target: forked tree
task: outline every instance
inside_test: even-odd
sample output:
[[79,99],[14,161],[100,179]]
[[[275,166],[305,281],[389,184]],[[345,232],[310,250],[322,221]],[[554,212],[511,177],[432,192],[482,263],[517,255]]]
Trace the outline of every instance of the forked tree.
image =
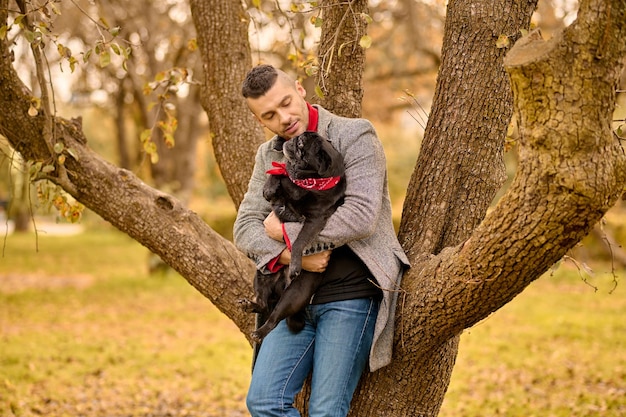
[[[611,130],[617,85],[626,52],[626,0],[581,0],[577,20],[555,37],[545,41],[537,31],[525,36],[537,0],[448,1],[442,56],[434,100],[423,143],[408,189],[400,229],[400,239],[413,265],[403,279],[396,319],[395,356],[391,365],[363,377],[353,402],[350,416],[373,417],[437,416],[453,370],[460,333],[512,300],[582,239],[622,194],[626,181],[626,158],[617,136]],[[52,181],[110,223],[156,253],[248,334],[253,326],[251,317],[237,307],[236,299],[252,294],[253,265],[228,241],[219,236],[175,198],[147,186],[131,173],[108,163],[90,149],[78,121],[59,118],[51,111],[45,89],[41,95],[42,105],[35,116],[32,110],[33,94],[22,82],[12,64],[11,46],[5,37],[0,47],[0,132],[25,159],[55,168],[40,171],[38,177]],[[209,117],[215,153],[231,196],[237,206],[245,191],[256,148],[263,140],[263,134],[239,95],[240,82],[253,63],[248,40],[248,23],[240,1],[190,0],[204,66],[202,103]],[[368,9],[366,0],[319,2],[325,13],[318,55],[321,69],[318,82],[326,95],[321,104],[337,113],[353,116],[360,115],[364,53],[357,41],[366,32],[366,22],[358,17]],[[519,167],[511,187],[488,214],[487,209],[504,180],[503,149],[506,129],[514,115],[519,133]],[[8,20],[9,1],[0,0],[0,27]],[[36,61],[39,45],[31,45]]]

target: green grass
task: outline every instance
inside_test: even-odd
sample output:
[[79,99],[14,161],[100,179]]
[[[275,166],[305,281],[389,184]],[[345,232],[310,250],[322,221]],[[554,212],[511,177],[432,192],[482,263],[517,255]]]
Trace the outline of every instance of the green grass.
[[[111,230],[100,230],[67,237],[39,235],[38,248],[33,235],[8,235],[0,263],[0,416],[94,416],[98,417],[155,416],[191,416],[224,417],[245,416],[244,398],[250,374],[250,348],[240,331],[182,278],[175,274],[150,276],[147,271],[148,251],[126,236]],[[463,334],[457,363],[441,417],[536,416],[626,416],[626,289],[621,282],[611,295],[612,277],[604,273],[590,280],[599,291],[584,283],[573,268],[561,267],[554,276],[544,276],[504,308]]]
[[514,300],[481,323],[466,331],[461,338],[461,346],[450,387],[442,409],[441,417],[469,416],[556,416],[562,417],[601,416],[626,416],[626,305],[625,288],[620,283],[611,295],[614,284],[612,274],[601,274],[590,281],[597,287],[597,291],[582,281],[577,272],[561,267],[553,277],[548,274],[533,284]]
[[[89,233],[68,237],[39,236],[39,253],[34,250],[34,236],[9,236],[4,257],[0,262],[0,348],[0,415],[102,416],[244,416],[244,397],[250,374],[250,347],[237,328],[182,278],[173,273],[168,276],[148,276],[147,271],[148,251],[122,234],[110,231]],[[29,287],[9,282],[21,275],[28,278]]]

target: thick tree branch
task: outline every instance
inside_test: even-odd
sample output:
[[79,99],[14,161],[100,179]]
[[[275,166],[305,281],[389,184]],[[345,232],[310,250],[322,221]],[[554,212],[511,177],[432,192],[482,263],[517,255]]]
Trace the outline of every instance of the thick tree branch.
[[[626,159],[623,149],[610,130],[615,101],[615,91],[626,49],[624,41],[626,21],[613,17],[626,15],[626,2],[621,0],[612,2],[594,1],[582,3],[578,20],[560,36],[544,41],[531,36],[520,41],[509,54],[505,63],[512,80],[520,134],[519,169],[511,188],[461,247],[446,249],[419,273],[423,280],[432,274],[437,293],[420,293],[417,288],[408,290],[414,297],[407,312],[410,317],[417,316],[408,337],[417,341],[416,353],[425,353],[445,340],[478,322],[508,302],[542,274],[588,233],[604,214],[619,198],[626,182]],[[430,312],[428,317],[418,314],[421,309]]]

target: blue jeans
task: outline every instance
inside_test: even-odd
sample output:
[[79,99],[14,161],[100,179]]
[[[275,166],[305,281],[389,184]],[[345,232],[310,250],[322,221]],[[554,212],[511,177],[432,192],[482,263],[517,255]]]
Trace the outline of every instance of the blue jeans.
[[255,365],[247,398],[247,407],[253,417],[296,417],[301,415],[293,405],[295,396],[301,389],[310,371],[313,371],[312,376],[309,412],[309,417],[345,417],[348,413],[352,397],[362,373],[367,365],[378,310],[379,302],[371,297],[313,305],[309,305],[306,310],[305,328],[295,335],[288,328],[284,319],[263,341]]

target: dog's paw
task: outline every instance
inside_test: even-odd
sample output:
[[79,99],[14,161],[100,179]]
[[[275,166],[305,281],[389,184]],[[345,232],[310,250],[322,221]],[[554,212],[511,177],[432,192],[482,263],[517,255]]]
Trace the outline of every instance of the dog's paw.
[[255,331],[251,333],[251,339],[253,342],[258,344],[262,342],[263,337],[260,335],[258,331]]
[[290,267],[289,270],[289,282],[290,282],[296,278],[301,274],[301,268],[294,267]]
[[305,217],[293,211],[286,206],[283,205],[278,208],[277,213],[276,213],[280,220],[284,222],[303,222],[305,219]]
[[237,303],[242,310],[249,313],[252,313],[256,312],[256,304],[250,300],[243,298],[245,299],[241,299],[237,300]]

